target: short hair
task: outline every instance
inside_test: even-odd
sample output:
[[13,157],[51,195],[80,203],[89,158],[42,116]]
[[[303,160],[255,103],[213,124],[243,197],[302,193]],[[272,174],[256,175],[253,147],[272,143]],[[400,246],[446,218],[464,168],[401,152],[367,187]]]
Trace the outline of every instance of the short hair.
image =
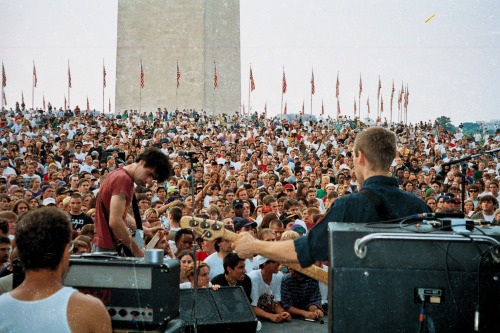
[[369,162],[374,170],[388,170],[396,156],[396,135],[391,131],[379,126],[371,127],[364,130],[356,136],[354,143],[354,151],[356,157],[359,153],[361,151]]
[[183,215],[182,209],[176,206],[173,207],[169,209],[169,213],[174,221],[179,223]]
[[[82,227],[80,231],[79,236],[86,236],[91,238],[92,239],[93,239],[95,231],[94,230],[94,224],[87,224]],[[90,210],[89,211],[90,213]]]
[[300,236],[296,231],[288,230],[289,231],[285,231],[282,235],[280,241],[291,240],[295,239],[300,237]]
[[7,219],[16,219],[17,221],[18,216],[17,214],[11,211],[3,211],[1,212],[0,213],[0,218]]
[[239,262],[244,261],[246,260],[241,258],[235,253],[233,252],[228,254],[224,257],[223,262],[224,273],[228,275],[228,271],[227,269],[229,266],[232,270],[233,269],[237,266]]
[[195,239],[195,236],[193,231],[189,229],[181,229],[176,232],[174,240],[175,244],[179,244],[178,243],[182,235],[189,235],[193,236],[193,239]]
[[0,244],[8,244],[10,245],[11,243],[10,238],[6,236],[2,235],[0,235]]
[[297,200],[293,199],[287,199],[289,200],[285,200],[283,204],[284,206],[284,210],[287,211],[288,211],[290,207],[295,206],[299,206],[299,204]]
[[156,177],[155,177],[158,182],[163,182],[171,176],[172,172],[172,166],[170,162],[169,157],[165,154],[158,148],[148,148],[136,158],[136,162],[145,161],[144,167],[153,169]]
[[488,195],[484,195],[480,197],[479,198],[479,204],[483,203],[484,202],[492,202],[495,207],[498,206],[498,200],[492,195],[486,194]]
[[4,234],[8,234],[9,230],[9,226],[7,220],[3,218],[0,218],[0,231]]
[[179,260],[186,255],[192,256],[191,257],[194,261],[194,255],[192,250],[189,250],[185,249],[181,251],[176,255],[177,260],[178,259]]
[[51,270],[55,270],[61,262],[64,250],[71,240],[72,226],[67,213],[52,207],[44,207],[30,211],[23,215],[17,225],[15,235],[17,248],[19,252],[19,256],[25,270],[47,269]]

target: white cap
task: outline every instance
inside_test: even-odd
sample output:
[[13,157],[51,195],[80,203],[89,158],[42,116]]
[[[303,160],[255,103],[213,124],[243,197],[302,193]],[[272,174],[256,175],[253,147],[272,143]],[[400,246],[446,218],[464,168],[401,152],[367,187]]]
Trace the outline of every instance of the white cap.
[[42,204],[45,206],[47,206],[51,204],[56,205],[56,202],[54,198],[48,198],[42,201],[44,202]]

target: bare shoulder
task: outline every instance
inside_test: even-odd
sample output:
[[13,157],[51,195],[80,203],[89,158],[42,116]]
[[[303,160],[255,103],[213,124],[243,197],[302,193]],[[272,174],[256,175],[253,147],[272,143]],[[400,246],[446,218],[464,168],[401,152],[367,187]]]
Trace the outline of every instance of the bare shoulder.
[[75,292],[71,297],[68,304],[68,320],[72,333],[89,332],[112,332],[110,317],[103,303],[98,299],[92,296],[83,294],[79,292]]

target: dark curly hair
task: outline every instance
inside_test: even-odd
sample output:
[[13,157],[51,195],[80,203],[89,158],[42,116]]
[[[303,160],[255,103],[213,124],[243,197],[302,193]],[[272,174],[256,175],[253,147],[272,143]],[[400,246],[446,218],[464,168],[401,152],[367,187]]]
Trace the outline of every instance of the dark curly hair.
[[66,246],[71,240],[72,227],[68,215],[64,212],[56,208],[48,207],[45,207],[29,211],[22,215],[16,227],[15,236],[18,251],[21,262],[26,270],[46,269],[55,270],[60,263]]
[[153,169],[156,175],[156,180],[161,183],[168,179],[172,174],[172,166],[170,162],[169,157],[165,154],[158,148],[148,148],[134,160],[138,163],[143,160],[145,161],[144,167]]

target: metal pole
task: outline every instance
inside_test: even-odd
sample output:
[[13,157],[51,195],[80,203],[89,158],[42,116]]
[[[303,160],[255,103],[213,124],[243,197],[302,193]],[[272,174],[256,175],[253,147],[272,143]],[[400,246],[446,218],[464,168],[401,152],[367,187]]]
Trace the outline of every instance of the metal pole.
[[70,73],[69,64],[69,58],[68,61],[68,107],[67,105],[68,109],[72,109],[70,107],[70,92],[69,77]]
[[141,76],[140,85],[140,97],[139,114],[143,113],[142,112],[142,88],[141,84],[142,80],[142,72],[143,74],[142,65],[142,58],[140,62],[141,64],[141,69],[140,78]]
[[104,115],[104,109],[105,97],[104,99],[105,93],[105,89],[104,82],[105,78],[104,73],[105,68],[104,65],[104,57],[103,60],[103,85],[102,102],[102,111]]
[[[34,71],[32,74],[32,108],[34,111]],[[33,62],[33,68],[35,69],[34,59]]]
[[[250,115],[251,111],[251,85],[250,74],[249,76],[249,90],[248,97],[249,95],[248,100],[249,100],[248,105],[248,112]],[[250,71],[251,69],[251,62],[250,64]]]

